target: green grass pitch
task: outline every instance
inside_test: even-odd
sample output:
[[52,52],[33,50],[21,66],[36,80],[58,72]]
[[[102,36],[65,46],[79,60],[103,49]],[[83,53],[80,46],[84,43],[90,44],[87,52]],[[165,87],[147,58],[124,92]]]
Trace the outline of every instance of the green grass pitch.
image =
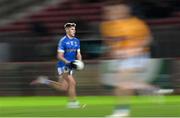
[[[82,104],[86,104],[86,107],[77,109],[70,109],[66,108],[67,98],[68,97],[60,97],[62,96],[54,97],[49,97],[44,96],[40,97],[0,97],[0,117],[12,117],[10,116],[17,117],[103,117],[111,114],[114,106],[116,103],[116,97],[112,96],[82,96],[78,97],[78,98],[81,103]],[[167,96],[162,98],[160,97],[139,97],[133,96],[131,102],[131,107],[132,109],[131,116],[140,117],[165,117],[163,116],[172,117],[180,117],[180,96]]]

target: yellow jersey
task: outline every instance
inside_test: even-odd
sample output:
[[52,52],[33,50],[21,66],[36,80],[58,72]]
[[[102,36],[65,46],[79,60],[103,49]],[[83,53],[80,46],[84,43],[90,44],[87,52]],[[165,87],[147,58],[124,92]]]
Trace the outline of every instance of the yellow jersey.
[[130,48],[137,47],[142,41],[147,40],[149,40],[146,38],[150,36],[150,31],[147,25],[141,20],[135,17],[133,17],[126,19],[122,19],[110,21],[106,21],[101,24],[100,29],[101,27],[101,32],[103,36],[108,41],[104,41],[113,49],[111,50],[117,50],[126,48]]

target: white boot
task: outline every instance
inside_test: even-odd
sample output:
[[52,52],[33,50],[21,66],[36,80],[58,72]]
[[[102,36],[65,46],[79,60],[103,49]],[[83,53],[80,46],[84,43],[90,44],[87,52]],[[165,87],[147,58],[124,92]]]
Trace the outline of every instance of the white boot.
[[67,108],[80,108],[80,103],[77,101],[72,101],[67,104]]
[[119,118],[128,117],[130,114],[130,110],[128,109],[122,109],[118,110],[115,110],[112,115],[107,116],[107,118]]
[[38,78],[30,83],[31,85],[42,84],[48,84],[52,81],[50,80],[49,80],[47,76],[38,76],[40,77],[36,77]]

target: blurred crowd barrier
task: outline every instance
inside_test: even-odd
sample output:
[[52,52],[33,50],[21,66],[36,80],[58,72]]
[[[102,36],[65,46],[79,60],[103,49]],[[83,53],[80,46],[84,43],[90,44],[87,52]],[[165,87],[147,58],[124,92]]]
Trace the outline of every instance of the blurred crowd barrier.
[[[25,96],[34,95],[65,95],[65,93],[63,92],[59,92],[44,85],[36,86],[34,86],[30,85],[30,82],[40,76],[46,76],[53,80],[57,80],[57,72],[55,66],[56,62],[26,62],[22,63],[1,63],[0,66],[0,96],[14,96],[21,95]],[[107,69],[103,63],[104,62],[110,60],[100,60],[98,61],[85,61],[86,66],[84,70],[75,72],[76,79],[78,84],[77,89],[78,95],[113,95],[112,90],[114,82],[115,83],[117,83],[116,80],[111,77],[106,76],[107,72],[103,73],[105,72],[103,71]],[[151,78],[150,82],[165,89],[174,89],[174,93],[172,94],[179,94],[180,92],[180,87],[178,83],[179,81],[178,77],[180,71],[177,64],[179,63],[180,65],[180,61],[171,59],[151,59],[151,63],[148,70],[143,77],[144,79]],[[110,67],[112,68],[112,69],[117,67],[114,66]]]

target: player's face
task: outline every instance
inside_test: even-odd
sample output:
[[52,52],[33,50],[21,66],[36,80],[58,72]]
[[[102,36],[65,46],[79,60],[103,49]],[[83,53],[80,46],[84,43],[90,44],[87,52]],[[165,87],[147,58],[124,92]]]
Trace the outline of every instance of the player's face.
[[130,16],[130,8],[128,6],[124,5],[114,5],[112,6],[108,6],[104,8],[104,19],[109,20],[115,20],[123,18],[126,18]]
[[75,27],[69,27],[71,28],[67,28],[66,31],[66,32],[69,36],[74,37],[76,32],[76,31]]

